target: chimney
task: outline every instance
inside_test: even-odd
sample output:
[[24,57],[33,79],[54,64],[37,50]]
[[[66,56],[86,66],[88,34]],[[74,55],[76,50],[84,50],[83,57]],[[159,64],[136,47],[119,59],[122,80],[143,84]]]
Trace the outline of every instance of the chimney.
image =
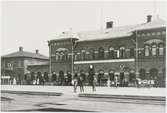
[[23,47],[21,45],[19,48],[19,51],[23,51]]
[[147,23],[150,22],[151,22],[152,16],[153,15],[147,15]]
[[109,28],[113,28],[113,21],[108,21],[110,22],[106,22],[106,28],[108,29]]
[[35,50],[36,54],[39,54],[39,50],[37,49]]

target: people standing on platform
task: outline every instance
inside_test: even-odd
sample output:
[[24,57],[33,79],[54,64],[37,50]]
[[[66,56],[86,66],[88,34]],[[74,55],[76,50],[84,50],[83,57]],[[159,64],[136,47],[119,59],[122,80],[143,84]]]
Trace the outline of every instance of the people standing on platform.
[[135,83],[137,88],[139,88],[141,81],[139,78],[136,78],[135,82],[136,81]]
[[43,77],[44,81],[44,83],[45,85],[48,81],[49,83],[49,80],[48,73],[45,72]]
[[80,87],[80,92],[84,92],[84,82],[83,84],[84,81],[81,75],[80,77],[79,75],[78,84]]
[[156,75],[154,82],[155,82],[154,87],[156,87],[157,89],[158,85],[158,77]]
[[111,82],[109,78],[108,77],[107,83],[107,87],[110,87],[111,86]]
[[13,85],[16,85],[17,83],[16,79],[15,78],[14,76],[13,81]]
[[94,93],[96,90],[96,85],[97,81],[96,77],[93,77],[92,85],[92,89]]
[[72,78],[72,76],[70,72],[67,73],[68,82],[68,86],[71,86]]
[[64,85],[64,72],[62,71],[59,72],[59,77],[58,81],[60,82],[59,85]]
[[74,93],[78,92],[77,91],[78,79],[78,77],[77,72],[74,76],[73,81],[74,89]]
[[68,84],[68,78],[66,74],[64,80],[64,85],[67,86]]
[[41,74],[40,79],[40,85],[44,85],[44,78]]
[[39,85],[39,77],[37,77],[36,80],[36,85]]
[[53,80],[50,80],[54,83],[52,84],[55,85],[57,80],[57,77],[56,72],[53,72],[52,75],[51,79]]
[[9,85],[13,85],[13,78],[14,77],[10,76],[9,81]]
[[115,80],[115,87],[117,88],[119,83],[118,79],[118,75],[116,75],[115,78],[114,82]]

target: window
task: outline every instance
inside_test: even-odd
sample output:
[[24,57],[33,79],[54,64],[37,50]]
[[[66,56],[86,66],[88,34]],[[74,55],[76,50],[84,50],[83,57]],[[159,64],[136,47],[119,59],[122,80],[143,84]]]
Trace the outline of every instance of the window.
[[95,59],[95,50],[93,49],[91,49],[89,50],[90,54],[90,59],[93,60]]
[[164,55],[164,45],[163,44],[159,44],[159,55]]
[[120,52],[121,51],[117,50],[116,51],[117,58],[120,58]]
[[56,53],[55,60],[58,61],[59,59],[59,55],[60,54]]
[[118,50],[114,50],[114,58],[119,58],[119,55]]
[[145,56],[149,56],[149,51],[150,53],[149,49],[149,45],[145,45]]
[[63,60],[64,53],[62,51],[59,55],[60,57],[60,61],[64,61]]
[[22,62],[20,61],[18,61],[18,67],[22,67]]
[[104,59],[104,48],[100,47],[99,50],[99,56],[98,54],[99,58],[100,59]]
[[157,54],[157,48],[156,44],[153,44],[152,47],[152,56],[156,56]]
[[120,47],[120,58],[124,58],[125,56],[125,47],[121,46],[123,47]]
[[77,61],[77,53],[74,53],[74,60]]
[[81,50],[81,60],[85,60],[85,50]]
[[66,51],[64,54],[64,60],[67,61],[68,59],[68,53]]
[[77,60],[81,60],[81,55],[78,51],[77,56]]
[[134,48],[130,48],[130,57],[134,57]]
[[109,50],[109,58],[114,58],[114,48],[110,47]]
[[[13,69],[13,64],[11,63],[9,63],[7,64],[9,69]],[[20,62],[19,60],[18,64]],[[21,66],[20,65],[20,67],[21,67]]]

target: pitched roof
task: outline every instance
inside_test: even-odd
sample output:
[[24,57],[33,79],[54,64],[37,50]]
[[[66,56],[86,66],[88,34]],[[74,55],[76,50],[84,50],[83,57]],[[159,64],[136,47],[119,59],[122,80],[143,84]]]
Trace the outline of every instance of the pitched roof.
[[157,28],[166,27],[165,21],[161,19],[158,16],[154,18],[153,19],[151,22],[139,24],[133,25],[122,26],[110,28],[108,29],[95,30],[91,31],[86,31],[74,33],[70,30],[71,31],[63,32],[64,33],[59,36],[55,38],[56,41],[64,38],[75,37],[79,39],[78,42],[82,41],[97,40],[109,39],[113,38],[117,38],[131,36],[133,31],[138,30],[154,29]]
[[159,16],[157,16],[154,18],[153,19],[151,22],[145,23],[142,25],[136,28],[136,30],[143,30],[152,29],[159,28],[166,27],[166,23],[164,19],[163,21],[160,17],[159,19]]
[[19,57],[27,57],[32,58],[43,59],[47,59],[45,60],[50,59],[48,57],[38,53],[38,54],[30,52],[22,51],[19,51],[15,52],[5,55],[2,56],[2,58],[6,58]]
[[135,28],[140,26],[140,24],[136,24],[138,25],[133,25],[123,26],[115,27],[107,29],[93,31],[79,32],[78,33],[79,37],[79,41],[94,40],[101,40],[106,39],[117,38],[131,36],[132,34],[132,32]]

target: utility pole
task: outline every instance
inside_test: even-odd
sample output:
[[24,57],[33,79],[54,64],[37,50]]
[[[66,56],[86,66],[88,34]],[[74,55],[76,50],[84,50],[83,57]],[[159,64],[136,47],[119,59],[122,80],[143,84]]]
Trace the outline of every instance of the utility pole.
[[135,65],[136,77],[137,79],[138,77],[138,42],[137,33],[137,29],[135,32],[136,44],[135,43],[136,47],[136,54]]
[[51,67],[52,69],[51,60],[51,46],[50,41],[48,41],[49,49],[49,74],[51,78]]
[[71,68],[72,75],[72,79],[74,75],[74,74],[73,70],[74,71],[73,67],[74,69],[73,59],[74,47],[73,43],[73,39],[71,37],[72,49],[71,47],[72,52],[71,56],[72,55],[71,61],[72,69]]

